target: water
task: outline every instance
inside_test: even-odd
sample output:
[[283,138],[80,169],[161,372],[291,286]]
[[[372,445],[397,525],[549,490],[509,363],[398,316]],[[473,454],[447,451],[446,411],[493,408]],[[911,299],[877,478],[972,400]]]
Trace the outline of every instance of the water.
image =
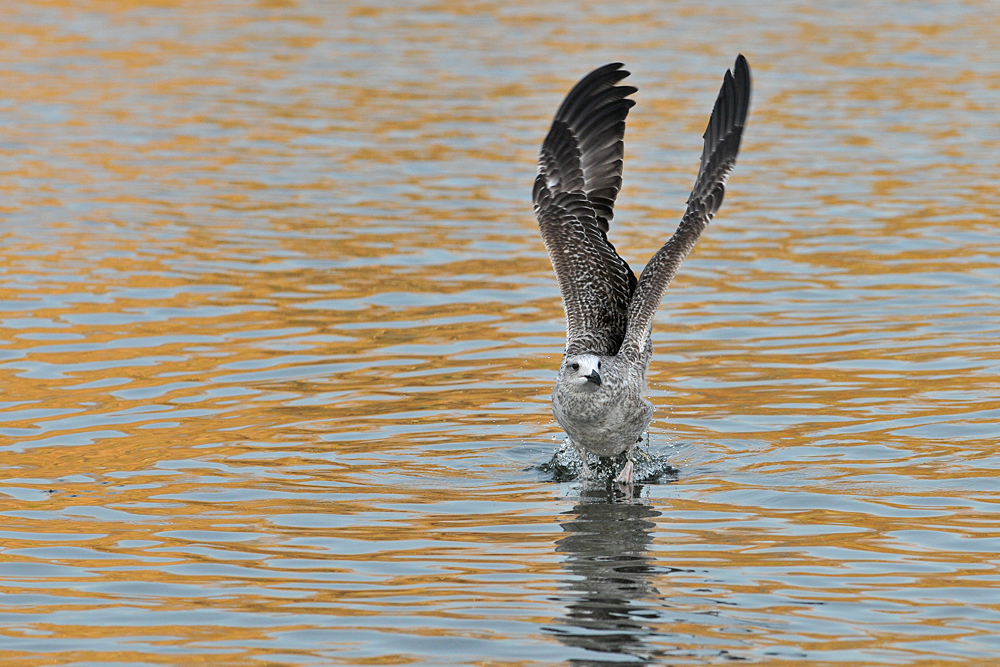
[[[721,3],[390,3],[258,2],[61,3],[4,3],[0,47],[0,388],[0,663],[15,665],[664,664],[869,665],[990,664],[1000,653],[1000,381],[1000,244],[996,181],[1000,140],[997,2],[738,6]],[[676,469],[628,496],[545,469],[564,438],[549,414],[548,396],[563,344],[562,306],[529,206],[534,160],[552,114],[569,86],[592,66],[623,59],[640,89],[627,132],[625,181],[611,238],[637,269],[673,229],[696,171],[701,135],[723,71],[745,52],[756,75],[750,122],[726,203],[667,294],[654,333],[652,455]]]

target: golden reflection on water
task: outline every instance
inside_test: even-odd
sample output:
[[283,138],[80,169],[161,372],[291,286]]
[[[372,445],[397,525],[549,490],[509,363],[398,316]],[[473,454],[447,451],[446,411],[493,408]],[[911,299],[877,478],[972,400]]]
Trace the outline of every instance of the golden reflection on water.
[[[1,572],[0,659],[16,664],[301,664],[310,663],[552,664],[569,660],[688,664],[737,659],[783,664],[986,662],[999,653],[997,448],[1000,411],[996,176],[1000,93],[995,63],[997,5],[843,7],[774,3],[749,11],[719,4],[437,3],[405,10],[375,3],[101,3],[4,4],[0,112],[0,328]],[[612,236],[636,269],[669,233],[687,194],[717,78],[739,50],[751,59],[757,90],[746,141],[725,205],[667,295],[655,333],[653,445],[680,469],[676,482],[644,488],[632,502],[609,503],[602,490],[551,481],[540,469],[562,438],[549,413],[548,392],[562,346],[562,310],[528,204],[535,153],[554,108],[575,78],[602,61],[625,59],[641,92],[627,135],[626,181]]]

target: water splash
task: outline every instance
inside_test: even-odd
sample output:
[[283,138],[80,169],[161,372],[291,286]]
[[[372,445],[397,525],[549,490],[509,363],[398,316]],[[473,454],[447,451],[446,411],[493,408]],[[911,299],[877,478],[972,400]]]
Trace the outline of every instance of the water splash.
[[[634,474],[634,483],[639,484],[655,484],[676,481],[679,470],[670,464],[668,455],[650,452],[645,438],[633,448]],[[552,475],[554,481],[563,482],[581,479],[582,471],[582,463],[576,450],[567,438],[554,453],[551,460],[538,466],[539,470]],[[625,464],[626,458],[624,452],[616,457],[602,458],[586,452],[587,463],[591,471],[591,480],[612,482]]]

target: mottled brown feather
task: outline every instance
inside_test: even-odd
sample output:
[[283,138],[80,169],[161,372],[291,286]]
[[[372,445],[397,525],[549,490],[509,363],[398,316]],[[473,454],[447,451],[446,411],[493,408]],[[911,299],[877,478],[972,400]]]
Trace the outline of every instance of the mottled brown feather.
[[627,330],[628,304],[637,283],[634,273],[607,238],[615,201],[622,184],[623,144],[626,117],[634,102],[626,97],[637,91],[634,87],[614,85],[629,75],[619,62],[592,71],[572,89],[560,107],[542,147],[533,193],[536,216],[560,286],[567,322],[567,354],[589,351],[612,355],[618,352]]
[[681,264],[721,205],[728,178],[735,164],[750,103],[751,79],[748,64],[741,54],[737,59],[732,71],[727,71],[704,136],[705,141],[698,175],[688,200],[687,209],[674,235],[657,251],[643,270],[630,303],[626,338],[620,352],[632,360],[638,361],[650,335],[653,318],[664,292]]

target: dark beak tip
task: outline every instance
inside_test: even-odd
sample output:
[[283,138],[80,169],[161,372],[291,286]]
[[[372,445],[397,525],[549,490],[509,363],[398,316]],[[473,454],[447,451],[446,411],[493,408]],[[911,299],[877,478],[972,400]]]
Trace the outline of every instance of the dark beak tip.
[[597,386],[601,386],[601,378],[595,369],[589,375],[585,376],[587,380],[597,385]]

